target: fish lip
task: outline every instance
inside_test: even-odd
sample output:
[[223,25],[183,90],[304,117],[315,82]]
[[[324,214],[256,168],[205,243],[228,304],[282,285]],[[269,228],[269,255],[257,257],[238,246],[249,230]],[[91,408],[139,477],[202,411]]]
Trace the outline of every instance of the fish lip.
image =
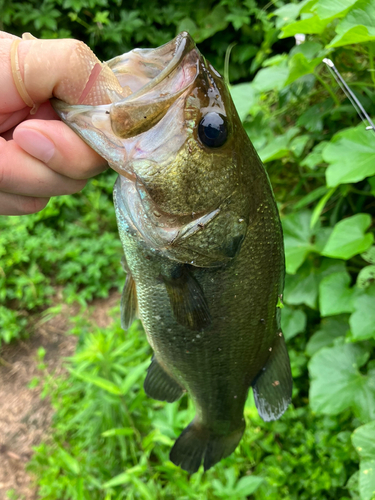
[[[110,121],[109,115],[118,108],[130,106],[134,109],[140,104],[142,100],[147,99],[147,94],[149,94],[181,65],[184,58],[191,52],[195,51],[196,65],[196,72],[194,78],[191,78],[183,88],[175,91],[173,100],[177,98],[189,87],[193,84],[199,71],[198,66],[198,62],[201,56],[194,41],[187,31],[183,31],[168,43],[153,49],[135,49],[130,52],[136,52],[149,51],[152,53],[166,51],[166,59],[172,51],[173,56],[164,68],[155,77],[150,79],[147,83],[126,97],[110,95],[112,102],[108,104],[89,105],[81,104],[69,104],[56,98],[50,99],[52,106],[62,120],[75,130],[80,135],[79,128],[73,126],[76,117],[83,116],[102,115],[103,119],[107,114]],[[116,74],[116,66],[125,54],[116,57],[106,62],[110,68],[114,71],[116,77],[119,78]],[[86,122],[86,129],[89,125]],[[118,136],[115,131],[113,130],[114,134]]]
[[[170,46],[175,50],[172,58],[165,68],[155,77],[137,91],[131,94],[120,102],[125,103],[129,103],[138,99],[146,94],[170,75],[181,63],[184,58],[188,53],[196,48],[196,44],[188,32],[184,31],[177,35],[177,37],[169,42],[161,46],[154,49],[155,51],[164,49]],[[112,70],[112,61],[116,61],[117,57],[107,62],[107,63]]]

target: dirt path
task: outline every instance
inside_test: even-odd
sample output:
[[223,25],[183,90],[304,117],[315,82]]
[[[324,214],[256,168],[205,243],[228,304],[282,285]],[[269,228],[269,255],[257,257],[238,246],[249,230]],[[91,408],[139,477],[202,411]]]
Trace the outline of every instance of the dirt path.
[[[44,360],[48,366],[48,373],[60,375],[64,372],[63,362],[64,358],[73,354],[78,337],[65,335],[70,327],[68,319],[78,313],[78,308],[73,306],[64,306],[62,312],[44,324],[36,326],[35,332],[29,340],[18,342],[2,348],[0,352],[0,500],[5,500],[7,491],[12,489],[24,500],[34,500],[38,497],[36,489],[32,484],[32,480],[25,470],[25,466],[32,456],[32,447],[38,445],[48,433],[53,413],[48,399],[40,400],[41,388],[28,389],[29,383],[35,377],[40,377],[41,373],[37,366],[39,362],[37,355],[38,350],[41,346],[47,351]],[[112,308],[120,301],[119,293],[112,293],[108,299],[95,301],[91,305],[95,306],[91,317],[95,323],[101,327],[107,326],[111,320],[107,313]]]

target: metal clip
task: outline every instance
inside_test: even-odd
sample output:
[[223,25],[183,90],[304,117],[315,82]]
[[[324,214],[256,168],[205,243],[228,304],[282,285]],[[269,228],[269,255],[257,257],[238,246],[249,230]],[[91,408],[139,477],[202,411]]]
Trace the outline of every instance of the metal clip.
[[343,91],[350,101],[353,106],[360,117],[364,122],[370,124],[366,128],[366,130],[371,130],[375,132],[375,126],[371,119],[355,95],[349,87],[335,66],[331,59],[326,58],[322,60],[326,65],[337,82]]

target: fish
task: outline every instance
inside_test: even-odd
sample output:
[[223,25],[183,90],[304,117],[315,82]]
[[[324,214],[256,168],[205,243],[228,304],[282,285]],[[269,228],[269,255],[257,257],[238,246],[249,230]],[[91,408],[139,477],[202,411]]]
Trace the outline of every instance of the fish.
[[107,62],[123,89],[122,94],[108,90],[112,103],[98,106],[70,105],[56,99],[52,104],[60,117],[119,173],[114,189],[114,203],[119,233],[124,251],[122,263],[127,275],[121,301],[121,325],[126,330],[136,318],[140,318],[153,354],[144,382],[144,389],[149,398],[174,403],[187,392],[195,405],[196,416],[176,440],[170,452],[170,461],[192,474],[202,465],[206,471],[232,453],[240,442],[245,429],[244,406],[251,387],[259,415],[265,421],[277,420],[286,410],[291,400],[292,380],[289,357],[280,324],[285,269],[282,228],[270,181],[260,159],[244,129],[223,78],[203,56],[188,33],[183,31],[175,39],[156,49],[134,49]]

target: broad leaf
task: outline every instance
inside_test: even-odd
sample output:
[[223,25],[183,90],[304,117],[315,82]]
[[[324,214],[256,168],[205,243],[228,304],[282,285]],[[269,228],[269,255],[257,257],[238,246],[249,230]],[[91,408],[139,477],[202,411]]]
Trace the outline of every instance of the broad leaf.
[[266,92],[272,90],[279,90],[284,87],[286,81],[289,75],[289,70],[285,63],[282,65],[273,66],[261,69],[256,75],[252,83],[255,90],[261,92]]
[[352,435],[352,441],[361,459],[360,464],[359,487],[361,498],[361,500],[375,500],[375,421],[373,421],[356,429]]
[[295,20],[299,16],[301,9],[311,0],[304,0],[297,3],[289,3],[275,10],[273,14],[279,18],[276,22],[276,26],[278,29],[286,24],[290,23]]
[[357,428],[352,435],[352,440],[353,444],[361,459],[375,459],[375,421],[374,421],[367,424]]
[[281,327],[284,335],[287,340],[292,338],[299,333],[303,332],[305,330],[307,318],[305,312],[300,309],[294,309],[287,306],[284,306],[281,313]]
[[375,264],[375,246],[372,246],[372,247],[362,254],[361,255],[362,258],[367,262],[371,264]]
[[286,262],[286,269],[289,274],[295,274],[298,269],[302,264],[309,253],[315,251],[315,247],[312,241],[315,232],[310,227],[311,212],[307,211],[304,211],[295,213],[282,218],[282,221],[284,233],[284,239]]
[[295,275],[286,275],[284,294],[284,299],[287,304],[295,305],[304,304],[312,308],[316,308],[320,281],[326,276],[336,272],[345,271],[345,265],[343,261],[328,259],[318,260],[313,258],[309,258],[300,268]]
[[321,324],[321,328],[315,332],[308,342],[306,346],[306,351],[309,356],[312,356],[322,348],[331,346],[338,337],[342,337],[346,334],[349,329],[349,325],[347,315],[344,315],[340,317],[331,317],[322,319]]
[[320,19],[324,19],[334,17],[336,18],[345,15],[346,11],[355,4],[358,0],[319,0],[311,9],[311,11],[316,13]]
[[264,480],[264,478],[255,476],[245,476],[240,478],[237,483],[234,490],[234,494],[239,497],[243,498],[247,497],[256,491],[260,485]]
[[249,113],[249,112],[255,101],[255,93],[253,87],[251,83],[241,83],[241,84],[230,86],[230,92],[237,111],[242,122]]
[[368,132],[363,124],[361,124],[355,128],[350,128],[336,134],[323,150],[323,159],[330,164],[326,171],[326,179],[328,187],[333,187],[343,183],[359,182],[367,177],[375,174],[375,142],[372,134]]
[[323,57],[315,58],[311,61],[306,58],[304,54],[300,53],[296,53],[290,58],[288,62],[289,70],[289,75],[284,85],[288,85],[296,80],[302,76],[308,74],[313,73],[316,66],[322,62]]
[[351,44],[367,42],[375,39],[375,6],[373,0],[360,0],[355,6],[340,23],[336,28],[337,35],[327,47],[336,47]]
[[357,284],[358,288],[366,288],[372,284],[375,283],[375,265],[370,265],[372,266],[367,266],[363,268],[362,268],[357,277]]
[[321,20],[317,14],[312,16],[292,23],[284,27],[280,38],[284,38],[288,37],[293,36],[300,33],[309,34],[316,34],[320,33],[324,30],[330,20],[328,19]]
[[311,378],[310,397],[310,403],[313,411],[324,414],[336,415],[348,408],[352,407],[357,415],[364,423],[375,418],[375,377],[373,373],[367,376],[361,374],[359,369],[367,361],[369,354],[367,350],[355,344],[344,344],[322,349],[315,354],[309,364],[309,369]]
[[366,250],[372,245],[374,238],[373,234],[364,234],[371,224],[372,220],[369,214],[360,213],[342,220],[336,224],[321,254],[330,257],[346,259],[346,260]]
[[299,130],[297,127],[291,127],[285,134],[278,136],[271,141],[263,148],[258,151],[260,157],[263,162],[264,163],[280,158],[284,157],[289,154],[291,140],[298,134]]
[[353,338],[357,341],[373,338],[375,338],[375,288],[373,285],[367,292],[354,298],[353,301],[354,312],[350,317],[350,325]]
[[350,275],[345,271],[330,274],[321,281],[319,288],[320,293],[319,298],[320,311],[322,316],[329,316],[349,312],[353,312],[353,298],[354,290],[348,287],[351,281]]

